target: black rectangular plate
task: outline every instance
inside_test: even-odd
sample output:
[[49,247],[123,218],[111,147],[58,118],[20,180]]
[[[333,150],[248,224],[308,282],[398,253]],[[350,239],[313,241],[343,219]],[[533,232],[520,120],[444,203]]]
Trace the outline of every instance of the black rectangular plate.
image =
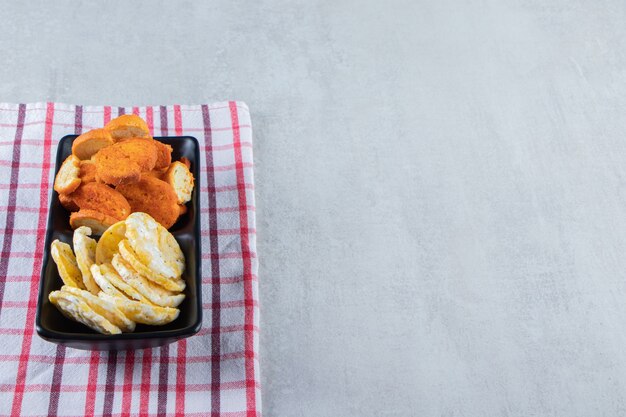
[[[202,323],[201,272],[200,201],[199,195],[200,185],[200,154],[198,141],[194,137],[184,136],[180,137],[155,137],[155,139],[172,146],[172,161],[185,157],[191,162],[191,170],[195,178],[195,183],[191,201],[187,203],[188,211],[169,229],[179,243],[186,259],[186,267],[183,277],[186,282],[185,299],[180,306],[180,315],[174,322],[161,326],[137,325],[135,332],[116,335],[102,335],[81,324],[65,318],[47,298],[51,291],[60,289],[63,284],[50,253],[51,242],[58,239],[71,245],[73,232],[69,224],[69,213],[59,202],[58,194],[53,190],[50,206],[42,267],[36,316],[36,329],[39,336],[48,341],[73,348],[89,350],[118,350],[139,349],[160,346],[191,336],[199,331]],[[58,146],[56,161],[56,172],[71,151],[72,143],[77,135],[69,135],[62,138]]]

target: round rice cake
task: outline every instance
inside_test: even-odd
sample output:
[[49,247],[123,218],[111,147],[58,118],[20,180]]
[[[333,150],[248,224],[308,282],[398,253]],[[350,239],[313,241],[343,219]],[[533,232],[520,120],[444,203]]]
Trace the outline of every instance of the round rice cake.
[[179,278],[170,278],[161,274],[142,263],[139,259],[127,240],[122,240],[119,244],[119,252],[123,259],[127,261],[135,270],[146,278],[158,285],[170,291],[181,292],[185,289],[185,281]]
[[132,183],[139,180],[142,172],[153,170],[157,160],[157,149],[152,139],[131,138],[102,149],[95,154],[94,159],[96,166],[96,178],[105,183],[115,186]]
[[61,291],[54,291],[49,294],[49,301],[56,306],[63,315],[69,318],[85,325],[93,330],[103,334],[121,334],[121,329],[99,314],[94,311],[83,299],[67,292]]
[[156,178],[148,176],[144,176],[136,183],[122,185],[117,187],[117,190],[126,198],[130,205],[132,212],[143,212],[148,214],[167,229],[171,227],[177,221],[179,212],[178,201],[176,194],[171,186],[165,182]]
[[133,287],[120,278],[120,276],[114,267],[111,264],[108,263],[100,265],[100,269],[102,273],[106,280],[127,297],[141,302],[150,303],[150,301],[146,298],[138,291]]
[[167,307],[177,307],[185,298],[185,294],[178,294],[168,291],[146,279],[129,265],[119,254],[115,254],[112,261],[113,266],[124,281],[133,287],[151,302],[156,305]]
[[78,188],[81,183],[81,179],[79,177],[80,168],[79,167],[80,160],[74,155],[69,155],[62,164],[55,178],[53,190],[60,194],[69,194]]
[[98,242],[96,248],[96,263],[99,264],[110,263],[114,256],[118,251],[118,245],[121,240],[125,238],[125,229],[126,231],[125,221],[119,221],[111,226],[103,233]]
[[170,268],[171,274],[177,277],[181,277],[185,269],[185,257],[178,243],[173,235],[169,231],[164,228],[159,228],[158,230],[159,238],[158,243],[162,257],[162,260],[165,265]]
[[185,260],[184,255],[177,241],[171,233],[146,213],[137,212],[130,215],[126,220],[126,237],[132,249],[135,253],[140,261],[150,269],[166,277],[173,278],[177,278],[181,276],[185,268]]
[[180,310],[176,308],[156,306],[118,297],[113,297],[104,293],[100,293],[99,297],[111,302],[115,304],[117,308],[121,310],[128,318],[138,323],[150,325],[162,325],[167,324],[175,320],[180,315]]
[[51,254],[53,259],[57,266],[58,272],[64,284],[70,286],[84,289],[81,272],[78,266],[76,258],[70,246],[66,243],[62,242],[57,239],[52,242],[51,247]]
[[126,295],[115,287],[109,280],[99,265],[93,264],[90,269],[93,277],[96,282],[102,290],[101,293],[103,292],[112,296],[126,298]]
[[95,253],[97,244],[95,240],[89,237],[92,232],[90,228],[86,226],[82,226],[75,229],[73,236],[73,245],[77,264],[82,274],[82,280],[85,288],[90,292],[97,295],[100,291],[100,288],[95,281],[90,271],[90,267],[95,263]]
[[129,319],[112,303],[94,295],[90,292],[73,287],[63,286],[61,290],[81,298],[97,313],[105,318],[114,325],[120,328],[124,332],[132,332],[135,328],[135,323]]
[[86,209],[82,209],[77,212],[72,213],[69,220],[70,226],[74,229],[82,226],[86,226],[90,228],[94,234],[99,235],[103,233],[112,225],[116,223],[118,219],[95,210]]
[[91,183],[83,184],[74,192],[70,196],[76,205],[81,209],[86,209],[95,210],[119,220],[123,220],[130,214],[131,210],[130,204],[123,195],[114,189],[102,183],[93,182]]

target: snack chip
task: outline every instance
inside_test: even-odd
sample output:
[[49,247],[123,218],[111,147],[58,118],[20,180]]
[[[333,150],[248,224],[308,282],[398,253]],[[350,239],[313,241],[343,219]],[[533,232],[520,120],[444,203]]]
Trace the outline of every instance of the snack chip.
[[133,183],[139,180],[142,172],[153,170],[157,159],[157,149],[154,141],[151,139],[131,138],[102,149],[95,154],[94,159],[96,166],[96,178],[101,181],[114,186]]
[[51,247],[51,255],[56,264],[60,276],[65,285],[71,286],[83,289],[85,288],[82,281],[82,275],[77,263],[76,258],[70,246],[66,243],[61,242],[57,239],[52,242]]
[[150,303],[148,299],[143,296],[143,295],[130,285],[125,282],[121,278],[118,273],[112,265],[107,263],[100,265],[100,269],[105,279],[124,295],[125,297],[139,301],[145,303]]
[[67,210],[73,212],[73,211],[77,211],[80,209],[72,199],[70,194],[64,194],[62,193],[58,195],[60,204]]
[[119,254],[115,254],[112,261],[113,266],[116,270],[121,278],[128,284],[134,288],[153,304],[166,307],[177,307],[185,298],[185,294],[176,294],[166,290],[148,280],[132,268],[127,262],[123,260]]
[[126,225],[125,221],[119,221],[111,226],[103,233],[98,242],[96,248],[96,263],[99,264],[110,263],[114,256],[118,251],[118,245],[121,240],[125,238]]
[[151,176],[143,176],[139,181],[129,184],[120,185],[117,189],[128,201],[132,212],[143,212],[148,214],[167,229],[175,223],[178,218],[179,211],[176,193],[170,185],[163,181]]
[[49,300],[60,310],[62,314],[69,318],[79,322],[96,331],[105,334],[121,334],[120,328],[114,325],[104,317],[97,313],[84,301],[80,298],[67,292],[61,291],[52,291],[49,296]]
[[119,297],[113,297],[104,293],[100,293],[99,296],[100,297],[115,304],[117,308],[121,310],[127,317],[136,322],[139,323],[151,325],[163,325],[172,322],[179,316],[180,310],[176,308],[162,307],[143,303]]
[[177,278],[181,276],[184,271],[185,265],[185,260],[184,255],[178,243],[170,232],[152,218],[147,213],[133,213],[126,220],[126,230],[125,234],[132,249],[136,254],[139,260],[149,268],[166,277],[173,278]]
[[95,163],[91,160],[80,160],[80,166],[79,177],[81,180],[81,184],[84,184],[92,182],[96,182],[96,168]]
[[171,154],[173,150],[171,146],[163,143],[159,141],[153,141],[157,151],[157,159],[154,168],[155,170],[164,169],[168,168],[171,163]]
[[112,225],[119,221],[115,218],[95,210],[87,209],[82,209],[77,212],[72,213],[69,220],[70,226],[74,229],[78,228],[82,226],[86,226],[90,228],[95,235],[100,235]]
[[115,141],[120,141],[128,138],[141,137],[150,138],[150,132],[146,122],[138,116],[133,114],[126,115],[123,115],[111,120],[110,122],[106,124],[104,128],[108,130]]
[[101,290],[93,278],[91,273],[90,268],[95,262],[96,241],[89,237],[92,233],[90,228],[85,226],[81,226],[74,231],[73,238],[73,245],[77,264],[82,274],[82,280],[85,288],[93,294],[97,295]]
[[124,332],[132,332],[135,328],[135,322],[129,319],[112,303],[94,295],[90,292],[73,287],[63,286],[60,291],[69,293],[83,299],[95,312],[108,320],[112,324],[118,327]]
[[103,292],[112,296],[126,298],[126,295],[115,287],[104,274],[99,265],[95,264],[91,266],[91,272],[94,279],[102,290],[99,294]]
[[77,189],[81,183],[81,179],[79,177],[80,168],[79,167],[80,160],[74,155],[69,155],[62,164],[56,176],[54,183],[54,190],[61,194],[67,194],[71,193]]
[[93,129],[77,137],[72,144],[72,154],[81,160],[88,160],[97,152],[103,148],[111,145],[115,142],[107,129]]
[[194,178],[188,167],[181,162],[178,161],[171,164],[164,176],[164,180],[173,188],[177,196],[179,204],[184,204],[190,201],[194,185]]
[[168,290],[173,291],[183,291],[185,287],[185,284],[183,280],[179,278],[176,279],[167,277],[143,264],[137,257],[127,240],[122,240],[119,244],[119,252],[123,259],[127,261],[134,269],[146,278]]
[[86,209],[95,210],[118,220],[123,220],[131,213],[131,207],[125,197],[116,190],[104,184],[95,182],[83,184],[70,195],[72,199],[80,209]]

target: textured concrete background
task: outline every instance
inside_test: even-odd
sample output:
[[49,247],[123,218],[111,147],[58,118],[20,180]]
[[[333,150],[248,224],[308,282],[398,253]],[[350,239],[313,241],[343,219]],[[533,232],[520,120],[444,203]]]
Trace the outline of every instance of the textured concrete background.
[[332,1],[137,1],[84,2],[64,1],[0,2],[0,101],[22,102],[48,100],[88,104],[139,104],[196,103],[226,99],[244,99],[252,109],[255,142],[262,309],[262,372],[265,416],[626,416],[626,81],[626,2],[614,0]]

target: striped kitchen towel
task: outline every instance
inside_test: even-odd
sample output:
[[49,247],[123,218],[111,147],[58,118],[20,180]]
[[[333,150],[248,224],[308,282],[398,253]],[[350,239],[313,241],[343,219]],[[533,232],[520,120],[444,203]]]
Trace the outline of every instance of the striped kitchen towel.
[[[208,105],[187,106],[183,105],[137,107],[80,106],[51,103],[19,104],[0,104],[0,306],[0,416],[260,416],[260,396],[258,350],[259,313],[251,120],[247,106],[240,102],[224,102]],[[161,348],[122,352],[90,352],[61,347],[38,338],[34,328],[37,296],[57,145],[63,136],[101,127],[112,118],[131,111],[146,120],[154,136],[195,136],[201,145],[201,205],[204,321],[202,330],[195,336]]]

